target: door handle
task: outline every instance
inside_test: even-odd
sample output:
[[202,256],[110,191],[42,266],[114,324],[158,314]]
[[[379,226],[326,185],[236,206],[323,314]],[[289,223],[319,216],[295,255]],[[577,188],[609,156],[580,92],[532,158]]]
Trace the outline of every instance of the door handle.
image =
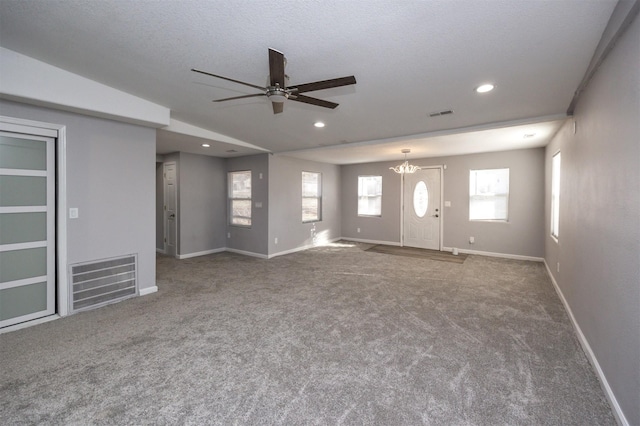
[[169,217],[169,219],[174,219],[175,218],[175,214],[171,214]]

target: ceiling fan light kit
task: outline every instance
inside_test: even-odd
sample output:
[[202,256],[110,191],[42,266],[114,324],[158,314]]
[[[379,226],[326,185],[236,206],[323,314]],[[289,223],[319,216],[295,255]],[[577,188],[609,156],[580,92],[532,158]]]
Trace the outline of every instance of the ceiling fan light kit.
[[332,109],[336,108],[339,104],[332,102],[303,95],[301,93],[327,89],[349,85],[356,84],[356,80],[354,76],[343,77],[286,87],[286,81],[288,77],[285,74],[286,59],[282,53],[274,49],[269,48],[269,86],[263,87],[196,69],[192,67],[192,71],[251,87],[262,91],[263,93],[251,94],[215,100],[213,102],[220,102],[253,97],[266,96],[272,104],[274,114],[282,113],[284,108],[284,104],[286,100],[290,100],[294,101]]

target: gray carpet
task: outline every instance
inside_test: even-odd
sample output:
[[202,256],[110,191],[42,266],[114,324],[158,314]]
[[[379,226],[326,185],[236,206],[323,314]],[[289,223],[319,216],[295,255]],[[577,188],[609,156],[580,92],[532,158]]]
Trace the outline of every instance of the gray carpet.
[[159,292],[0,336],[0,417],[3,425],[34,424],[78,425],[93,424],[139,424],[338,425],[616,425],[597,379],[577,341],[563,306],[556,295],[541,263],[469,256],[463,265],[367,252],[360,247],[339,244],[266,260],[225,253],[184,260],[158,257]]

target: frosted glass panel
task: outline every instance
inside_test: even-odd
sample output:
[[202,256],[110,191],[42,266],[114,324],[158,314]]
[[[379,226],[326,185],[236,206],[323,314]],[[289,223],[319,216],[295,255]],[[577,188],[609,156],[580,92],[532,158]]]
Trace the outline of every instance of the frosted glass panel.
[[428,209],[428,190],[425,181],[419,181],[414,190],[413,197],[413,205],[416,216],[420,218],[424,217]]
[[7,282],[46,275],[47,271],[47,251],[46,247],[29,249],[0,252],[0,282]]
[[46,310],[47,308],[47,283],[44,282],[0,290],[0,321]]
[[0,207],[19,206],[45,206],[47,201],[46,177],[22,176],[16,176],[0,175]]
[[0,136],[0,168],[36,170],[46,170],[46,142],[35,140],[13,138],[5,136]]
[[41,212],[35,213],[6,213],[0,214],[0,244],[10,244],[41,241],[47,240],[47,232],[46,213]]

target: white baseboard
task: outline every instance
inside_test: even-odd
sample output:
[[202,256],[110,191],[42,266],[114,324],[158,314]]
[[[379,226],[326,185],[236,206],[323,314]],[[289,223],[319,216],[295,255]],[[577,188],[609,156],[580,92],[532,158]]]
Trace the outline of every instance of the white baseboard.
[[158,291],[158,287],[156,286],[152,286],[150,287],[146,287],[142,289],[139,290],[139,295],[142,296],[154,293]]
[[564,306],[568,314],[579,341],[589,361],[593,367],[599,379],[606,396],[612,408],[613,413],[619,425],[626,426],[630,426],[603,372],[595,355],[574,316],[570,306],[564,296],[545,259],[543,259],[548,274],[558,295]]
[[156,248],[156,253],[162,254],[166,254],[166,251],[164,249]]
[[325,245],[330,244],[342,239],[343,238],[339,237],[331,240],[325,241],[319,244],[311,244],[279,252],[268,255],[268,259],[301,251],[316,247],[320,247]]
[[[533,261],[540,262],[544,262],[544,258],[540,257],[527,256],[521,255],[510,254],[491,252],[471,250],[458,248],[458,252],[460,253],[493,257],[510,259],[519,260]],[[452,252],[454,248],[448,247],[443,247],[442,251]]]
[[175,257],[178,259],[185,259],[202,256],[221,252],[228,250],[229,249],[223,248],[216,248],[218,249],[214,249],[198,252],[184,254],[180,254]]
[[225,251],[234,253],[264,259],[268,259],[268,255],[252,252],[241,250],[229,248],[227,248],[223,250]]
[[347,241],[359,242],[363,243],[374,244],[379,244],[393,246],[401,246],[400,242],[374,240],[362,239],[347,237],[343,237],[340,239]]

